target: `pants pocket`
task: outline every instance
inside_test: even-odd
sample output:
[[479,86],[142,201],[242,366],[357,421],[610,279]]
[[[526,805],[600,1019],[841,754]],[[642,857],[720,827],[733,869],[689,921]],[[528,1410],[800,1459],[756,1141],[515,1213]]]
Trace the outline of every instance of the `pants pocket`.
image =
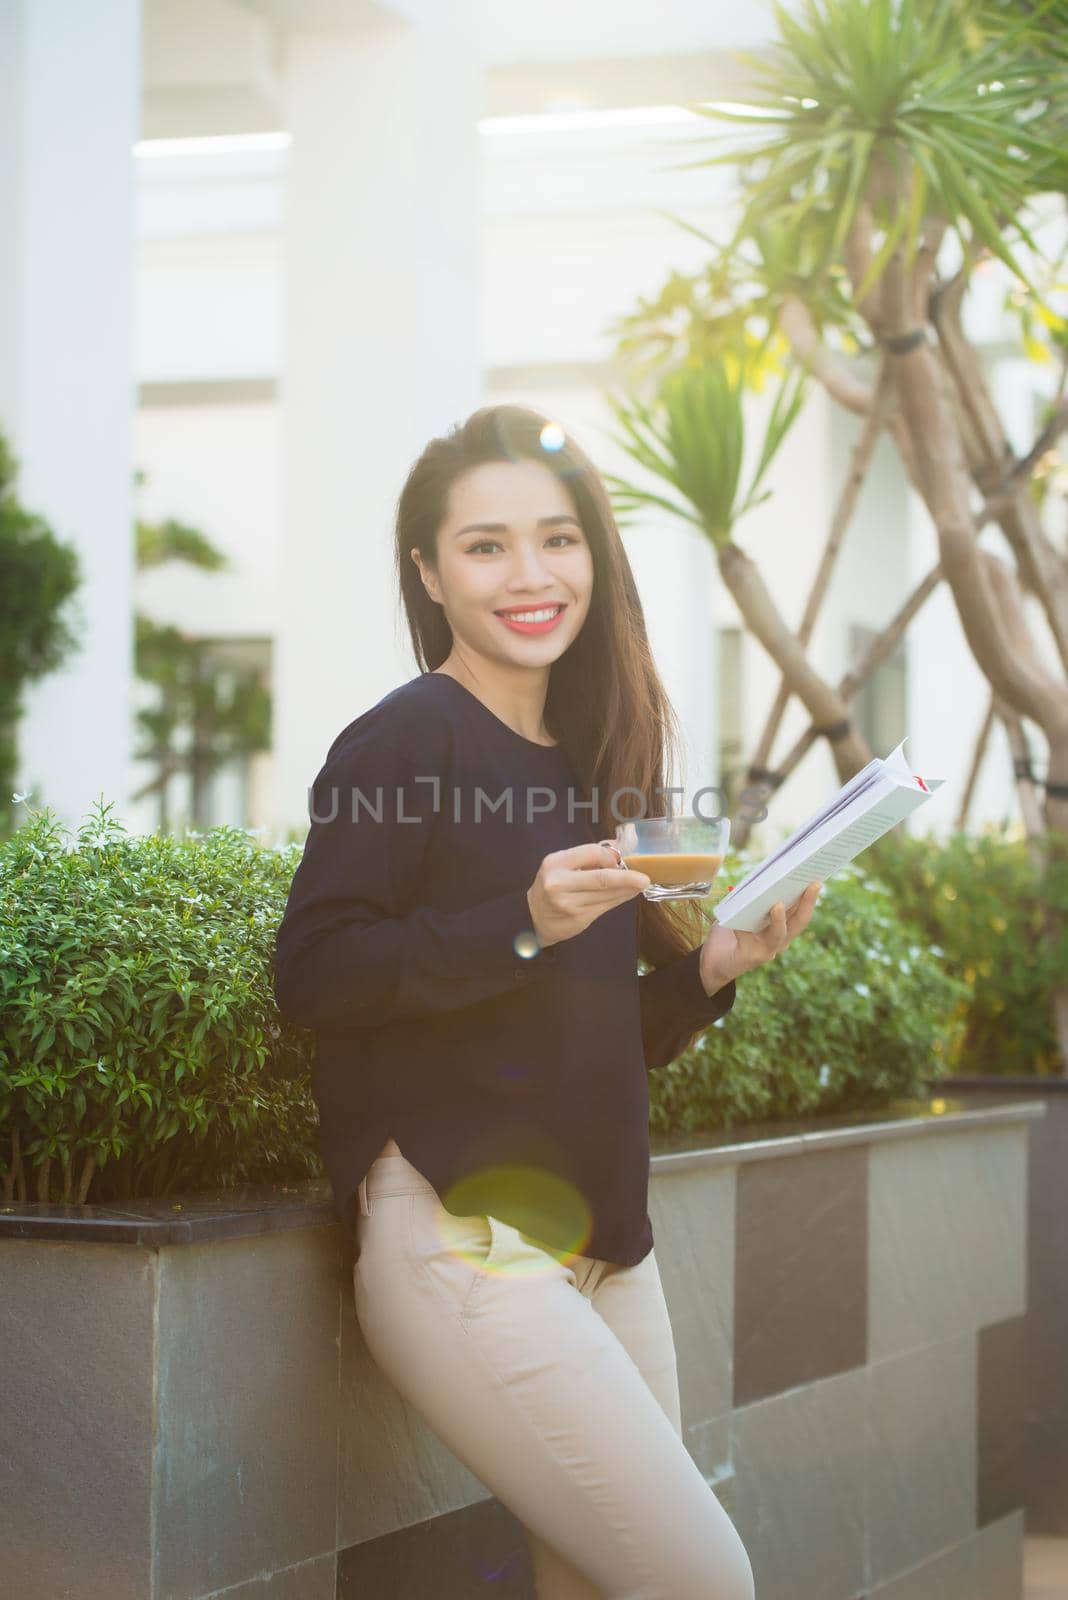
[[421,1192],[411,1195],[410,1219],[410,1241],[414,1263],[462,1322],[471,1314],[481,1285],[496,1268],[506,1241],[504,1225],[487,1213],[456,1217],[442,1205],[436,1194]]

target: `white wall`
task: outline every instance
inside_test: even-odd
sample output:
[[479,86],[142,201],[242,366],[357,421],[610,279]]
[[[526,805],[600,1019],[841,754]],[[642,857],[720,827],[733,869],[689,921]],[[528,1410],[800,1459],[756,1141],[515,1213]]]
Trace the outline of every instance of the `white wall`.
[[773,14],[769,0],[751,0],[742,8],[706,0],[657,0],[656,5],[615,0],[540,0],[536,5],[507,0],[480,0],[480,20],[486,55],[495,62],[573,60],[691,52],[695,50],[749,47],[767,39]]
[[[482,138],[479,329],[485,401],[516,399],[548,411],[574,432],[603,469],[628,474],[632,463],[606,437],[612,421],[600,394],[614,346],[609,323],[659,287],[670,268],[692,269],[706,258],[703,243],[653,212],[674,211],[718,237],[731,225],[730,192],[720,171],[668,171],[695,153],[679,142],[709,129],[676,125],[488,135]],[[144,232],[139,259],[139,359],[141,380],[272,380],[282,369],[278,309],[282,302],[279,232],[284,220],[285,155],[173,165],[144,161],[139,168]],[[268,532],[278,528],[275,472],[250,487],[255,452],[269,450],[274,426],[269,399],[222,422],[223,412],[155,409],[143,412],[138,436],[141,465],[161,464],[154,492],[161,513],[164,485],[175,509],[202,506],[216,536],[240,558],[239,576],[206,600],[216,581],[172,578],[156,597],[180,616],[211,615],[213,630],[230,607],[233,632],[272,621]],[[714,784],[716,681],[708,620],[738,621],[710,553],[692,530],[652,518],[625,538],[640,584],[656,656],[689,738],[690,772]],[[839,412],[816,387],[769,480],[775,496],[738,526],[737,541],[753,555],[787,620],[798,622],[860,422]],[[848,623],[883,624],[934,557],[934,538],[883,441],[813,642],[814,659],[834,679],[845,673]],[[949,780],[911,824],[917,831],[953,825],[986,690],[971,660],[945,590],[931,599],[909,637],[909,755],[919,771]],[[809,815],[835,782],[830,752],[821,744],[773,801],[767,829],[773,839]],[[746,639],[746,723],[756,739],[779,677],[756,641]],[[992,750],[972,821],[1016,813],[1009,763]],[[973,335],[993,340],[1006,332],[994,267],[971,313]],[[809,721],[795,701],[784,721],[772,756],[784,754]],[[998,396],[1018,416],[1028,374],[1006,368]],[[750,461],[770,399],[769,395],[751,401]],[[510,46],[495,32],[491,47],[506,57]],[[374,535],[387,550],[386,519]],[[252,524],[264,538],[253,551]]]
[[153,522],[171,518],[191,525],[224,550],[232,566],[230,571],[206,572],[176,561],[138,574],[137,605],[152,617],[207,636],[264,637],[274,632],[277,607],[279,544],[278,520],[280,461],[278,412],[276,405],[230,403],[140,408],[135,435],[136,462],[150,474],[136,498],[140,518]]

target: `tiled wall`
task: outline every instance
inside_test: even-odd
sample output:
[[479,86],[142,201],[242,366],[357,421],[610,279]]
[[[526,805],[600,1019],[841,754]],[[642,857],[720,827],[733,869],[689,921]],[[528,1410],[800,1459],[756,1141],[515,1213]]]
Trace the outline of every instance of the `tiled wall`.
[[[1028,1535],[1068,1541],[1068,1237],[1068,1079],[980,1078],[945,1079],[944,1091],[966,1106],[977,1102],[1039,1100],[1046,1113],[1032,1122],[1029,1144],[1027,1298],[1023,1355],[1018,1354],[1016,1334],[1004,1334],[989,1341],[986,1360],[1000,1363],[1000,1377],[986,1386],[990,1396],[1003,1393],[1002,1410],[1016,1409],[1022,1368],[1024,1372],[1023,1445]],[[998,1426],[996,1414],[980,1426]]]
[[[694,1277],[693,1208],[681,1191],[694,1175],[682,1174],[655,1185],[657,1253],[675,1325],[702,1333],[678,1346],[691,1450],[713,1479],[750,1552],[760,1600],[848,1600],[858,1595],[1019,1600],[1022,1527],[1018,1440],[1019,1409],[1003,1382],[1025,1310],[1027,1128],[1007,1126],[965,1135],[895,1140],[745,1164],[705,1181],[718,1223],[717,1257],[728,1262],[716,1308],[699,1312],[693,1302],[716,1291]],[[989,1590],[971,1584],[970,1569],[992,1546],[1009,1555],[1016,1577]]]
[[[1007,1126],[965,1134],[867,1144],[654,1178],[652,1208],[657,1255],[675,1330],[687,1443],[747,1543],[761,1600],[898,1600],[1020,1600],[1023,1522],[1020,1491],[1018,1345],[1025,1303],[1027,1127]],[[477,1571],[463,1549],[463,1512],[421,1542],[440,1594],[465,1595]],[[495,1525],[481,1514],[493,1501],[478,1506],[467,1531],[489,1562],[515,1564],[515,1595],[530,1596],[521,1537],[508,1538],[508,1513]],[[357,1596],[381,1554],[396,1560],[404,1535],[353,1545],[339,1569],[339,1595]],[[442,1588],[447,1530],[458,1552],[455,1591]]]
[[[273,1600],[465,1600],[481,1594],[527,1600],[534,1596],[521,1527],[378,1374],[363,1345],[332,1225],[152,1251],[115,1245],[0,1239],[0,1297],[7,1343],[0,1415],[0,1537],[6,1571],[19,1574],[13,1600]],[[687,1444],[745,1539],[761,1600],[1020,1600],[1023,1522],[1019,1451],[1019,1334],[1025,1306],[1028,1122],[1004,1123],[663,1172],[654,1168],[651,1200],[657,1255],[675,1331]]]

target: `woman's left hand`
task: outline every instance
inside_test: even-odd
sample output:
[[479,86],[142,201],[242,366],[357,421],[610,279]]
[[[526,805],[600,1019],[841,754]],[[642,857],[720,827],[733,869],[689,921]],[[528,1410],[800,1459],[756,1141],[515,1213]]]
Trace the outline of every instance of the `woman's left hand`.
[[710,995],[730,981],[775,957],[809,924],[822,884],[818,881],[809,884],[803,894],[787,911],[784,902],[777,902],[771,909],[768,922],[762,932],[735,931],[714,923],[701,947],[700,970],[702,983]]

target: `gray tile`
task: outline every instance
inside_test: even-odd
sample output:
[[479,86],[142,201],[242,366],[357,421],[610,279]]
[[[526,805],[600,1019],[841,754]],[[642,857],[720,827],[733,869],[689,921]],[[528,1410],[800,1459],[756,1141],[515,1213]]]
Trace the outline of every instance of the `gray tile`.
[[78,1600],[143,1600],[151,1591],[151,1489],[153,1421],[153,1318],[156,1289],[155,1252],[123,1245],[0,1239],[0,1348],[4,1356],[0,1389],[0,1450],[3,1491],[0,1495],[0,1564],[4,1588],[16,1600],[51,1600],[76,1593]]
[[266,1576],[200,1597],[199,1600],[335,1600],[337,1555],[332,1553]]
[[870,1149],[870,1237],[869,1348],[872,1361],[973,1331],[979,1327],[1026,1311],[1026,1215],[1028,1132],[1025,1125],[883,1143]]
[[436,1435],[416,1409],[408,1405],[372,1360],[359,1326],[350,1284],[341,1307],[341,1340],[337,1522],[339,1547],[358,1545],[485,1499],[486,1488]]
[[1024,1600],[1024,1557],[1026,1522],[1026,1511],[1019,1509],[980,1529],[973,1541],[976,1573],[975,1600]]
[[1028,1525],[1031,1534],[1068,1538],[1068,1359],[1068,1225],[1068,1159],[1068,1084],[1061,1083],[1059,1089],[1044,1093],[1047,1115],[1031,1126],[1028,1352],[1029,1383],[1027,1435]]
[[733,1402],[738,1406],[862,1366],[867,1359],[867,1181],[868,1147],[856,1146],[739,1167],[737,1176]]
[[975,1554],[973,1537],[952,1548],[926,1560],[896,1578],[872,1591],[872,1600],[978,1600],[975,1590]]
[[737,1505],[738,1501],[737,1480],[732,1470],[718,1475],[706,1474],[706,1480],[732,1522],[737,1523]]
[[731,1419],[729,1414],[706,1422],[683,1424],[684,1438],[689,1452],[706,1478],[714,1480],[732,1472],[731,1461]]
[[338,1552],[337,1600],[455,1600],[472,1600],[484,1594],[488,1600],[535,1600],[528,1545],[521,1526],[509,1510],[495,1498]]
[[882,1584],[970,1537],[976,1529],[976,1336],[969,1335],[875,1364],[870,1376],[868,1490],[870,1581]]
[[732,1332],[734,1316],[735,1168],[656,1176],[651,1180],[649,1206],[658,1264],[676,1345],[682,1418],[687,1439],[693,1438],[692,1430],[731,1413]]
[[1026,1317],[1015,1317],[979,1329],[977,1351],[977,1521],[981,1527],[1003,1518],[1026,1503],[1024,1471],[1024,1438],[1026,1398]]
[[340,1298],[338,1229],[332,1226],[267,1234],[251,1238],[165,1249],[161,1254],[159,1393],[159,1436],[157,1458],[158,1600],[180,1600],[248,1581],[334,1551]]
[[872,1591],[871,1600],[1023,1600],[1023,1560],[1024,1514],[1021,1510],[991,1525],[976,1534]]
[[730,1491],[730,1514],[749,1553],[759,1600],[850,1600],[865,1588],[864,1480],[867,1370],[862,1368],[738,1409],[733,1418],[733,1456],[735,1479]]

